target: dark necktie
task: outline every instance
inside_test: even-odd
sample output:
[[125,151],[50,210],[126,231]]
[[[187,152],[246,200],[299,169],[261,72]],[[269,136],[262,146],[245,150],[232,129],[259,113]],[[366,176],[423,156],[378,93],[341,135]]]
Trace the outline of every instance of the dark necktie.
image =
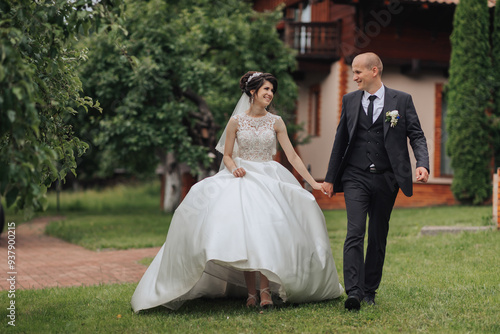
[[371,124],[372,122],[373,124],[373,113],[374,105],[373,101],[378,97],[376,95],[372,95],[370,96],[369,97],[369,101],[370,101],[368,106],[368,110],[367,114]]

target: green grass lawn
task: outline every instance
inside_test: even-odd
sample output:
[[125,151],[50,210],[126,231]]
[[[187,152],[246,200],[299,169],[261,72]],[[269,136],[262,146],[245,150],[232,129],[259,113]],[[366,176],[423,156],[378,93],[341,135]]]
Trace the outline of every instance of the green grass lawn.
[[[165,240],[172,215],[160,211],[160,188],[157,182],[133,186],[120,186],[102,191],[91,190],[82,192],[62,194],[60,206],[63,214],[66,218],[61,221],[51,223],[47,226],[46,233],[92,250],[137,248],[152,247],[162,245]],[[49,211],[53,211],[56,204],[53,195],[49,201]]]
[[[419,234],[421,228],[426,225],[479,226],[490,224],[492,207],[471,207],[457,206],[414,209],[395,209],[392,215],[383,277],[375,307],[363,307],[360,312],[346,312],[343,305],[346,296],[327,302],[293,305],[261,314],[244,307],[244,300],[224,299],[215,300],[201,299],[190,301],[174,312],[161,307],[135,314],[130,310],[130,299],[137,284],[121,284],[84,287],[16,291],[16,328],[7,326],[6,307],[0,308],[1,332],[38,333],[349,333],[353,332],[372,333],[500,333],[500,233],[495,231],[424,236]],[[83,200],[78,193],[61,196],[67,200],[61,207],[66,220],[51,224],[46,231],[92,249],[142,247],[146,245],[161,245],[164,241],[171,216],[158,212],[158,185],[154,184],[95,193]],[[330,240],[339,275],[342,281],[342,251],[346,220],[344,210],[325,211]],[[1,305],[7,305],[8,299],[6,292],[0,295]],[[51,206],[49,214],[54,213]]]

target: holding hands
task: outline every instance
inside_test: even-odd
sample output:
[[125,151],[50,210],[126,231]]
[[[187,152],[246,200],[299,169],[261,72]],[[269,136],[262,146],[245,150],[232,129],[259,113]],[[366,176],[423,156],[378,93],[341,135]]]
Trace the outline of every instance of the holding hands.
[[321,188],[320,190],[326,195],[331,198],[333,194],[333,184],[328,182],[324,182],[321,184]]
[[323,193],[323,194],[328,196],[331,198],[333,194],[333,184],[327,182],[319,183],[316,182],[316,185],[312,187],[314,188],[312,189],[319,190]]

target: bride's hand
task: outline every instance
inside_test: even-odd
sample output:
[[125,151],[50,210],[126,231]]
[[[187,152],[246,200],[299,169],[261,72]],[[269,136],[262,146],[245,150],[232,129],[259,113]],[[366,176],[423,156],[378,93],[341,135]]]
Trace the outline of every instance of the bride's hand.
[[236,177],[242,177],[246,175],[246,172],[244,168],[242,167],[238,167],[240,168],[236,168],[232,170],[232,174]]
[[322,185],[320,183],[316,182],[312,185],[311,185],[314,190],[318,190],[323,191],[322,189]]

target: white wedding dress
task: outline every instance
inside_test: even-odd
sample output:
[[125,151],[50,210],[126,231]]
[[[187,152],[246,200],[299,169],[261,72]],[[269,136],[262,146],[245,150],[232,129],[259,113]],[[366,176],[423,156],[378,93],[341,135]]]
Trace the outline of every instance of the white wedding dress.
[[337,273],[326,228],[324,216],[313,195],[301,187],[293,175],[280,164],[271,159],[276,147],[276,135],[273,124],[279,117],[268,112],[264,117],[253,118],[245,114],[234,116],[238,121],[237,142],[239,151],[235,163],[247,171],[244,177],[236,178],[226,169],[195,184],[174,213],[166,241],[140,281],[131,300],[134,312],[162,305],[171,309],[178,309],[185,301],[200,297],[220,297],[230,295],[246,296],[246,287],[243,271],[261,271],[270,281],[271,291],[279,295],[283,301],[296,303],[332,299],[340,296],[343,292]]

